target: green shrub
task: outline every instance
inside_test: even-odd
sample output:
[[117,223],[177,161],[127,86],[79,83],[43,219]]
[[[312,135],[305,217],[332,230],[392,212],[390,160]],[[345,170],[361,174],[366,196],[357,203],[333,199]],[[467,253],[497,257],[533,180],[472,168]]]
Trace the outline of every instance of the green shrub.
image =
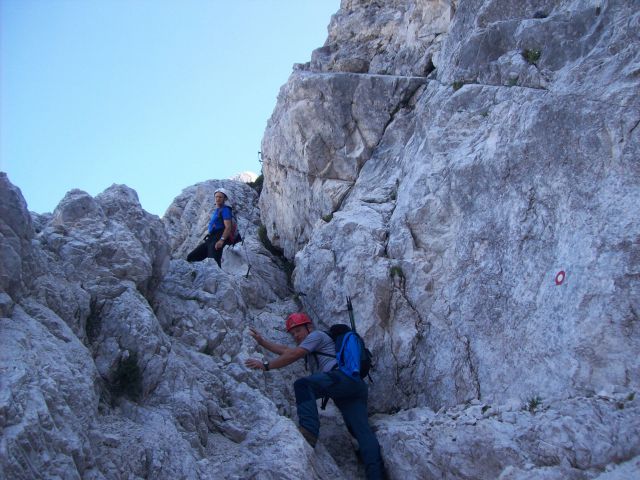
[[537,64],[541,57],[541,50],[539,49],[525,49],[522,53],[523,58],[530,64]]
[[524,409],[529,411],[529,412],[533,414],[534,413],[542,406],[542,399],[541,397],[536,395],[528,400],[524,407]]
[[393,278],[397,276],[402,279],[404,279],[404,274],[402,268],[399,266],[394,266],[390,268],[390,276]]
[[322,216],[322,220],[327,223],[328,223],[332,220],[333,216],[332,212],[331,214],[326,215]]
[[464,84],[464,82],[462,81],[454,81],[452,85],[453,90],[456,91],[460,89]]

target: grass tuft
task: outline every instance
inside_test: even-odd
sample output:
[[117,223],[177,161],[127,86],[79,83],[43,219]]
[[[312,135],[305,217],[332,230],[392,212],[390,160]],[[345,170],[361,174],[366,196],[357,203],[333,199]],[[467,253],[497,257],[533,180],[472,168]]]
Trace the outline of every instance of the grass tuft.
[[533,414],[541,408],[542,404],[542,399],[540,396],[536,395],[528,400],[526,404],[525,404],[523,408]]

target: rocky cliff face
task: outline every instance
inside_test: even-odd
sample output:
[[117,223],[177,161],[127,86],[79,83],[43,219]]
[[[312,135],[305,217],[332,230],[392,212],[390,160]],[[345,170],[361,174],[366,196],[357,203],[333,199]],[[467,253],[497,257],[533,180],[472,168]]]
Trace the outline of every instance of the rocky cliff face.
[[640,197],[639,142],[639,10],[633,2],[514,2],[481,0],[454,2],[345,2],[331,21],[327,43],[294,72],[282,90],[263,142],[265,185],[260,201],[264,221],[272,238],[296,264],[294,286],[325,322],[346,318],[344,295],[352,296],[362,330],[379,360],[371,401],[378,410],[427,406],[437,409],[476,400],[504,404],[536,398],[557,399],[636,389],[640,379],[638,311],[640,224],[636,206]]
[[261,204],[264,222],[272,237],[296,263],[295,289],[309,293],[307,299],[324,319],[345,318],[344,294],[352,295],[367,339],[375,346],[385,384],[397,385],[393,397],[376,396],[380,409],[428,405],[435,409],[475,399],[500,402],[534,395],[563,397],[638,384],[638,269],[640,224],[636,210],[640,195],[638,162],[639,80],[638,25],[640,13],[630,2],[516,2],[494,1],[438,2],[352,2],[346,2],[332,21],[327,45],[315,52],[311,64],[300,67],[283,88],[263,142],[265,181]]
[[[276,373],[269,382],[240,366],[249,350],[255,355],[253,341],[244,332],[252,324],[265,330],[280,327],[282,315],[297,308],[290,296],[286,273],[258,239],[257,195],[250,187],[235,181],[205,182],[184,190],[169,208],[163,220],[142,210],[134,190],[116,184],[95,198],[79,190],[70,191],[51,215],[28,214],[21,192],[0,174],[0,244],[2,263],[0,303],[0,433],[0,466],[2,478],[21,479],[46,478],[282,478],[279,472],[287,470],[286,478],[302,478],[309,472],[318,477],[330,477],[337,468],[329,454],[312,455],[290,419],[292,398],[287,386],[300,371]],[[221,185],[232,192],[245,243],[225,252],[221,271],[212,260],[190,265],[183,258],[198,243],[210,215],[214,189]],[[302,459],[298,465],[288,465],[291,455]]]
[[[320,444],[313,451],[297,433],[291,383],[304,372],[302,365],[263,374],[245,369],[243,359],[262,355],[246,332],[251,325],[283,343],[282,317],[302,306],[322,325],[346,320],[345,295],[353,297],[357,325],[377,359],[370,392],[372,418],[390,478],[625,479],[640,475],[639,332],[640,198],[640,88],[640,10],[634,1],[345,1],[331,21],[326,45],[314,52],[310,64],[298,65],[281,92],[263,141],[264,188],[260,199],[250,187],[235,181],[209,181],[184,189],[161,219],[143,211],[133,190],[116,185],[94,198],[81,191],[70,191],[51,215],[30,214],[18,188],[0,174],[0,470],[5,478],[237,478],[362,478],[362,471],[338,413],[330,408],[323,414]],[[210,260],[191,265],[183,259],[203,236],[217,185],[229,189],[245,243],[225,252],[222,271]],[[270,239],[296,265],[290,284],[285,261],[263,246],[264,227]]]

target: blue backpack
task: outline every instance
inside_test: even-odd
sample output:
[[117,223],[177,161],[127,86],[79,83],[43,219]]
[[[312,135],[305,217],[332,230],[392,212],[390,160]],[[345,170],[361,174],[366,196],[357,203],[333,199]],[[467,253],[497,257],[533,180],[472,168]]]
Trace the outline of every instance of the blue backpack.
[[[366,347],[363,340],[359,334],[344,324],[334,324],[326,333],[335,341],[336,357],[339,369],[349,377],[355,379],[368,377],[371,382],[373,381],[369,373],[372,366],[372,353]],[[324,411],[329,400],[328,396],[322,398],[321,409]],[[315,355],[332,356],[321,352],[314,352]]]
[[[355,379],[368,377],[372,382],[369,372],[372,367],[373,359],[372,353],[366,347],[363,340],[356,331],[352,303],[350,297],[347,297],[347,307],[349,315],[351,327],[344,324],[334,324],[325,333],[331,337],[335,342],[336,358],[339,369],[349,377]],[[325,409],[330,397],[324,397],[321,404],[321,410]],[[319,352],[314,352],[315,354],[327,356],[333,356]]]
[[372,364],[372,353],[367,349],[363,340],[358,333],[350,329],[347,325],[342,324],[332,325],[329,334],[334,340],[336,345],[336,358],[339,367],[344,373],[353,378],[361,378],[370,377],[369,374]]
[[[372,366],[372,354],[366,347],[364,342],[360,335],[345,324],[335,324],[325,333],[331,337],[335,343],[336,354],[335,358],[341,371],[352,378],[361,378],[370,377],[369,372]],[[330,355],[319,352],[313,352],[318,355],[329,356]]]

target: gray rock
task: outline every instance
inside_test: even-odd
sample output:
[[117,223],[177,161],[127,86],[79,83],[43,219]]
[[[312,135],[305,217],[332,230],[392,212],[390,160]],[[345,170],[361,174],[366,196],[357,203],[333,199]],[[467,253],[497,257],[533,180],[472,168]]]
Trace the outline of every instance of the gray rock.
[[[425,82],[424,78],[336,73],[330,74],[295,71],[279,94],[280,100],[267,126],[262,145],[263,170],[265,178],[260,203],[262,218],[272,243],[284,250],[285,257],[291,258],[310,238],[311,232],[338,211],[371,153],[378,145],[395,112],[411,102],[411,98]],[[297,132],[291,141],[291,131]]]
[[[607,465],[611,458],[628,459],[638,456],[638,401],[634,400],[618,403],[592,398],[577,398],[567,401],[554,402],[543,411],[533,414],[527,411],[512,412],[517,419],[506,423],[496,418],[480,419],[471,425],[463,419],[443,422],[438,418],[445,414],[411,410],[391,416],[376,416],[375,425],[384,454],[386,466],[392,478],[413,478],[436,479],[450,476],[454,478],[549,479],[572,478],[578,479],[595,478],[604,468],[617,469]],[[624,466],[625,473],[637,472],[637,462]]]
[[[334,112],[349,111],[354,102],[347,86],[330,96],[324,94],[341,71],[358,72],[357,78],[378,78],[373,73],[420,75],[420,70],[383,70],[371,69],[375,41],[392,51],[386,26],[398,21],[410,32],[412,24],[407,13],[424,7],[349,1],[332,20],[330,38],[306,68],[295,70],[281,93],[262,145],[266,156],[263,210],[276,212],[267,223],[270,238],[295,259],[294,284],[305,304],[324,325],[347,320],[344,295],[352,296],[359,329],[378,360],[371,390],[371,406],[379,412],[422,405],[437,409],[479,399],[492,404],[526,403],[530,398],[564,398],[624,387],[637,389],[640,377],[636,358],[639,352],[637,266],[639,173],[634,161],[640,153],[637,124],[640,117],[638,66],[638,10],[619,2],[508,2],[480,1],[450,2],[452,17],[444,23],[444,35],[428,45],[436,69],[399,109],[370,101],[367,116],[390,115],[372,149],[362,149],[356,163],[333,146],[343,144],[344,127],[331,136],[327,125],[345,125]],[[594,475],[585,464],[568,471],[540,473],[541,477]],[[338,173],[352,169],[357,175],[341,190],[329,190]],[[516,430],[522,428],[520,415],[513,409],[499,414]],[[325,149],[311,149],[315,136],[320,135]],[[455,419],[473,426],[476,417]],[[431,2],[423,8],[441,8],[443,3]],[[526,462],[512,471],[528,471]],[[377,101],[383,95],[368,91]]]
[[328,30],[328,37],[324,46],[313,52],[309,68],[315,71],[365,73],[398,76],[427,76],[434,68],[433,57],[443,36],[447,33],[455,8],[450,1],[408,2],[395,0],[383,2],[374,2],[359,0],[353,0],[342,5],[341,9],[332,17]]
[[0,470],[5,478],[26,479],[44,475],[48,477],[82,476],[93,468],[95,460],[86,432],[92,422],[100,399],[96,383],[98,375],[90,354],[65,323],[50,310],[34,302],[27,301],[26,309],[16,306],[10,318],[0,318],[0,378],[2,382],[2,393],[0,397],[0,425],[1,439]]
[[[142,210],[135,191],[116,184],[94,198],[78,189],[68,193],[52,214],[30,214],[18,188],[0,173],[0,468],[2,478],[174,478],[197,479],[364,478],[352,440],[334,406],[322,412],[319,445],[313,451],[297,431],[292,383],[306,373],[301,363],[266,373],[246,369],[246,358],[273,358],[248,335],[252,326],[279,343],[291,344],[282,324],[288,313],[305,307],[321,328],[348,320],[344,296],[352,297],[357,327],[375,356],[368,404],[390,478],[620,479],[640,476],[638,391],[640,386],[638,312],[640,141],[638,9],[628,2],[471,0],[414,2],[348,0],[331,20],[327,42],[306,65],[297,65],[281,93],[263,139],[264,186],[261,198],[247,185],[232,180],[209,180],[184,189],[161,219]],[[213,192],[218,185],[230,191],[244,244],[225,250],[221,269],[211,260],[189,264],[185,256],[200,242],[213,209]]]
[[[163,222],[142,210],[132,189],[116,185],[95,198],[79,190],[69,192],[51,216],[36,216],[39,234],[29,227],[30,215],[18,190],[7,181],[0,187],[0,196],[12,199],[1,219],[7,233],[3,240],[20,254],[14,272],[39,271],[36,279],[18,275],[7,276],[0,295],[2,309],[0,379],[4,388],[0,401],[0,465],[3,477],[21,479],[37,476],[76,478],[245,478],[251,476],[258,478],[344,478],[324,446],[314,455],[294,425],[291,384],[302,368],[275,374],[269,379],[242,366],[246,357],[260,355],[246,329],[250,325],[279,332],[279,341],[288,341],[282,330],[283,316],[298,308],[290,298],[286,274],[257,237],[258,215],[253,215],[241,253],[225,253],[225,269],[219,269],[211,260],[191,265],[179,258],[169,261],[170,243]],[[252,203],[242,203],[253,194],[245,190],[246,197],[236,196],[239,211],[250,212]],[[21,227],[20,235],[9,235]],[[300,459],[292,466],[291,457]]]
[[[427,404],[435,409],[479,398],[489,402],[505,402],[515,396],[567,396],[597,391],[610,385],[637,385],[640,379],[635,357],[640,348],[636,318],[638,292],[636,241],[640,231],[634,205],[638,204],[638,128],[637,79],[602,73],[598,84],[604,98],[616,97],[616,101],[596,100],[573,75],[609,59],[609,49],[629,50],[638,13],[619,4],[593,8],[579,2],[553,6],[542,19],[529,3],[503,8],[503,2],[460,3],[442,45],[436,77],[416,93],[410,105],[393,113],[375,147],[361,161],[354,184],[336,207],[329,222],[318,221],[320,201],[290,202],[288,196],[314,198],[307,176],[309,161],[299,154],[274,154],[260,204],[280,206],[271,233],[289,255],[296,251],[295,290],[309,293],[305,300],[327,324],[345,318],[344,294],[352,295],[362,332],[378,358],[377,385],[396,385],[392,396],[374,384],[374,407],[381,410]],[[473,83],[457,90],[449,86],[468,68],[484,68],[510,56],[517,69],[523,67],[516,35],[543,25],[562,25],[561,38],[568,32],[580,39],[556,65],[545,89],[511,87],[475,72]],[[271,120],[280,130],[264,140],[270,150],[289,148],[326,131],[323,125],[334,117],[308,107],[318,118],[312,123],[298,119],[287,127],[284,118],[304,119],[294,89],[301,74],[295,71]],[[615,60],[620,71],[633,71],[636,58],[625,54]],[[607,32],[600,18],[628,18]],[[331,157],[334,171],[354,164],[336,155]],[[334,106],[322,108],[329,113],[350,103],[333,94]],[[304,76],[331,85],[332,76],[310,72]],[[552,48],[557,40],[550,33],[536,37],[547,41],[540,49]],[[312,186],[329,180],[329,175],[314,176]],[[556,285],[557,274],[565,271],[562,285]],[[465,49],[478,55],[466,58]]]
[[31,218],[26,208],[26,204],[19,189],[11,184],[5,172],[0,172],[0,288],[12,296],[20,296],[23,290],[30,285],[30,280],[33,274],[34,267],[30,261],[31,240],[34,234]]

